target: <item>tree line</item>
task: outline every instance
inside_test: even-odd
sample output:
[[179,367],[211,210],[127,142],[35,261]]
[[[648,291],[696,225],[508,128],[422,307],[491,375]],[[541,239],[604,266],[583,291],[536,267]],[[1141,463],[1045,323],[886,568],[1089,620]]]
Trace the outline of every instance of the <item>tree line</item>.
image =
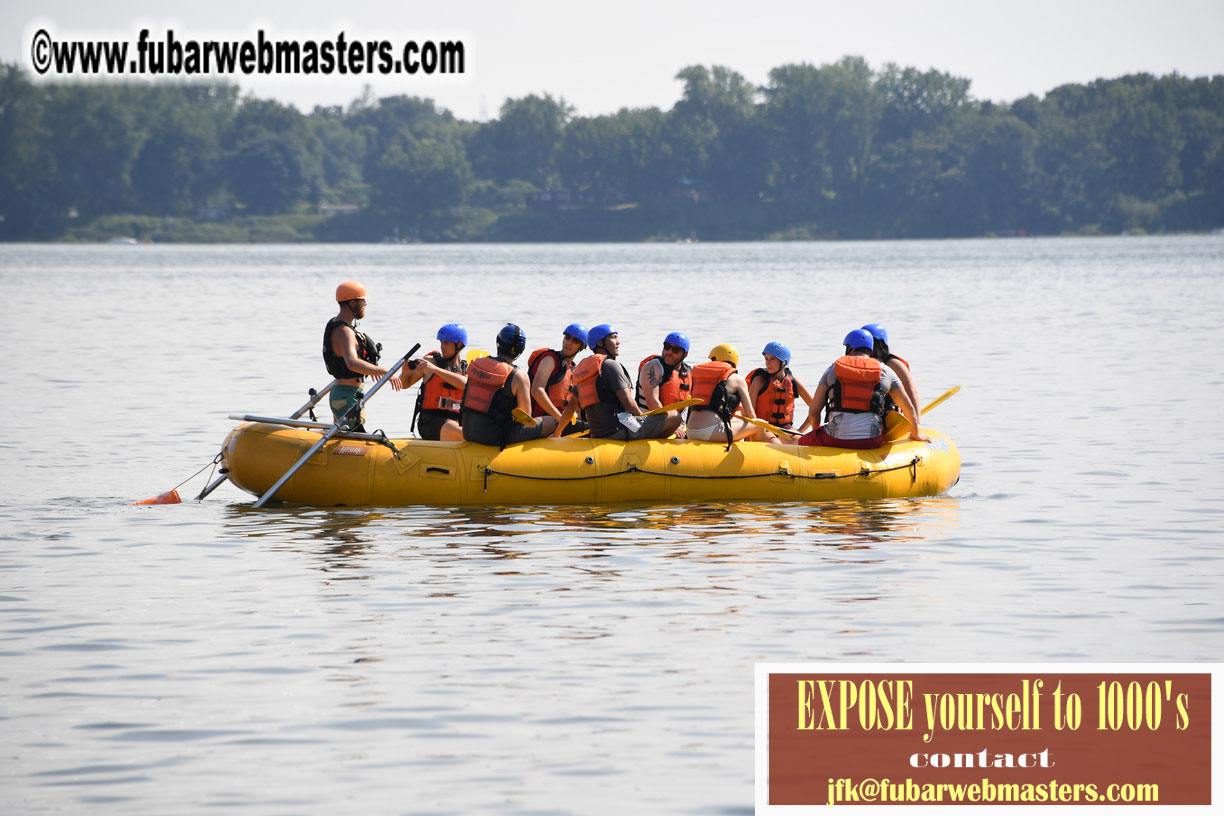
[[1209,229],[1224,226],[1224,78],[1138,75],[1067,85],[1008,103],[976,100],[968,79],[889,64],[877,71],[858,57],[823,65],[793,64],[776,67],[760,87],[725,66],[690,66],[677,73],[682,96],[669,111],[651,107],[586,117],[548,93],[507,100],[490,122],[463,121],[425,97],[364,95],[347,106],[317,107],[307,115],[276,101],[245,96],[231,83],[157,84],[35,83],[16,65],[0,65],[0,239],[56,238],[91,219],[124,214],[200,221],[319,213],[320,203],[349,205],[356,215],[323,214],[309,223],[316,239],[368,240],[390,235],[434,240],[651,238],[698,233],[701,238],[924,237]]

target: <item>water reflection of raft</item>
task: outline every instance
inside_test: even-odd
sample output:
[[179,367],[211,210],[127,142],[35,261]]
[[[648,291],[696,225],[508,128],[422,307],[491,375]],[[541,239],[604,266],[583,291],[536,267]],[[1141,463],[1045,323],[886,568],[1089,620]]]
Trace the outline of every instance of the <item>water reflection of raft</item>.
[[[625,501],[688,502],[736,500],[785,502],[929,496],[945,492],[959,480],[960,458],[955,444],[940,432],[924,429],[931,443],[901,442],[870,451],[739,443],[727,451],[725,444],[679,440],[621,442],[549,438],[501,449],[476,444],[392,439],[398,455],[387,445],[365,439],[336,438],[325,444],[277,493],[275,499],[296,504],[361,506],[594,504]],[[233,484],[252,494],[261,495],[320,439],[319,432],[254,421],[234,428],[223,446],[224,465]]]

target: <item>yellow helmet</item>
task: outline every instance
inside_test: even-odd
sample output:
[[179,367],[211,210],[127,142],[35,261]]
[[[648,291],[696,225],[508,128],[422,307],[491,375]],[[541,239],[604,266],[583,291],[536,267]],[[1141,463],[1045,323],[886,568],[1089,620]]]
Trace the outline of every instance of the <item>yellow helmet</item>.
[[367,297],[367,291],[364,285],[355,281],[346,281],[338,286],[336,293],[336,300],[340,303],[355,299],[363,299]]
[[729,363],[733,366],[737,366],[739,357],[738,350],[733,346],[725,343],[716,346],[709,352],[709,359],[715,361],[720,361]]

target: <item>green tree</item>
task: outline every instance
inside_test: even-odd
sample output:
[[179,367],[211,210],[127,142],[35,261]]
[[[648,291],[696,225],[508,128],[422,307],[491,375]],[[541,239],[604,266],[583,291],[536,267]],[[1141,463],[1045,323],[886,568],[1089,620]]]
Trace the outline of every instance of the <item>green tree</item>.
[[678,170],[685,175],[710,181],[716,190],[732,198],[754,200],[766,186],[767,150],[767,133],[759,115],[758,90],[741,75],[724,66],[688,66],[675,76],[684,83],[682,96],[672,109],[669,119],[670,138]]
[[545,94],[544,96],[530,95],[520,99],[509,99],[502,105],[498,119],[485,124],[473,134],[469,148],[473,163],[482,176],[491,178],[502,184],[512,179],[526,180],[540,188],[551,187],[560,180],[555,161],[566,128],[574,109],[564,101]]
[[393,217],[418,222],[430,214],[460,204],[466,190],[474,178],[468,160],[460,147],[452,142],[427,138],[419,139],[405,131],[378,159],[377,174],[371,181],[372,203],[383,212]]

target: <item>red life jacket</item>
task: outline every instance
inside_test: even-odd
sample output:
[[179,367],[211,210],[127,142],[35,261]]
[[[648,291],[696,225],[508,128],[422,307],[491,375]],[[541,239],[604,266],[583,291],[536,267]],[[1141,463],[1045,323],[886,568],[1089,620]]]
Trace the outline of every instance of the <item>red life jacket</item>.
[[788,427],[793,424],[795,399],[797,395],[797,388],[789,368],[784,367],[782,380],[775,379],[765,368],[757,368],[748,375],[748,382],[750,387],[757,377],[765,377],[766,381],[754,404],[757,417],[783,427]]
[[661,405],[667,405],[690,398],[692,389],[692,368],[682,361],[675,366],[669,369],[659,354],[653,354],[642,360],[638,369],[638,382],[636,390],[637,403],[644,409],[646,408],[641,385],[641,371],[652,360],[659,360],[663,373],[663,381],[659,386],[659,399]]
[[829,403],[831,410],[852,413],[875,413],[883,415],[885,394],[880,382],[882,364],[873,358],[847,355],[836,360],[834,364],[834,374],[837,381],[829,393],[830,398]]
[[731,364],[719,361],[710,361],[694,366],[691,371],[692,383],[691,397],[703,400],[701,404],[693,406],[692,410],[713,410],[721,416],[725,413],[728,417],[738,406],[738,398],[728,395],[726,383],[729,378],[736,370]]
[[602,365],[607,356],[602,354],[594,354],[584,359],[575,367],[572,375],[573,384],[577,391],[581,408],[585,409],[602,401],[599,394],[598,383]]
[[[450,384],[436,374],[431,376],[423,385],[418,396],[417,410],[440,411],[452,414],[457,417],[460,411],[462,396],[462,390],[458,387]],[[433,357],[433,363],[439,367],[446,368],[446,364],[439,351],[429,352]],[[457,372],[466,373],[467,365],[464,361],[459,361]]]
[[472,361],[467,368],[468,383],[463,395],[462,410],[471,410],[491,415],[497,393],[503,389],[512,373],[516,370],[515,366],[494,357],[483,357]]
[[[551,355],[554,360],[554,371],[550,376],[545,388],[547,396],[557,408],[563,410],[568,399],[573,382],[574,365],[572,361],[565,363],[559,351],[545,348],[541,348],[532,352],[528,361],[528,376],[532,384],[546,354]],[[533,397],[532,402],[532,416],[543,417],[546,413]]]

